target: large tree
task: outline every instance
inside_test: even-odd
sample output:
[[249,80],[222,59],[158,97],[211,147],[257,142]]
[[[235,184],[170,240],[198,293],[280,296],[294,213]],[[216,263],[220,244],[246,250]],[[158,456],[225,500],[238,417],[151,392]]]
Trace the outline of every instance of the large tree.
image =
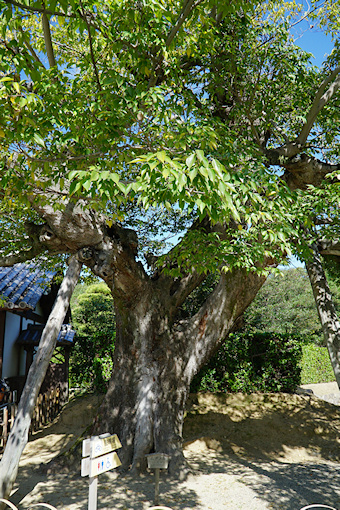
[[[326,210],[330,194],[338,200],[334,176],[339,169],[338,147],[340,70],[338,46],[319,71],[310,65],[310,55],[295,46],[289,29],[307,13],[288,12],[286,4],[206,0],[150,1],[98,0],[28,2],[1,0],[0,144],[1,148],[1,266],[41,256],[52,258],[77,253],[80,261],[110,286],[115,305],[117,331],[112,380],[95,424],[96,432],[117,432],[123,445],[121,456],[124,468],[143,469],[147,452],[160,451],[170,454],[170,471],[178,473],[183,461],[181,442],[184,407],[191,379],[231,331],[264,282],[268,270],[294,250],[306,254],[310,240],[303,232],[304,222],[312,233],[321,202]],[[179,311],[188,296],[210,272],[220,272],[219,282],[195,315],[184,318]],[[332,5],[324,2],[322,11],[314,1],[309,17],[316,17],[336,34],[336,16],[326,16]],[[165,250],[169,235],[176,234],[172,249]]]

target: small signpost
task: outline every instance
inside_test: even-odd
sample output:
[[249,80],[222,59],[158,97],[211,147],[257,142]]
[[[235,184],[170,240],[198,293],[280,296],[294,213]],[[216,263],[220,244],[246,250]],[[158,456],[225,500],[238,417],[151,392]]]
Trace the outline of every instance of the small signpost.
[[170,456],[164,453],[155,453],[146,455],[149,470],[150,469],[155,469],[155,488],[154,505],[159,505],[159,483],[160,469],[167,469]]
[[89,495],[88,510],[97,510],[97,499],[98,475],[120,466],[121,464],[120,460],[115,450],[122,447],[117,435],[111,435],[107,433],[99,436],[92,437],[83,441],[82,445],[82,449],[81,476],[89,476]]

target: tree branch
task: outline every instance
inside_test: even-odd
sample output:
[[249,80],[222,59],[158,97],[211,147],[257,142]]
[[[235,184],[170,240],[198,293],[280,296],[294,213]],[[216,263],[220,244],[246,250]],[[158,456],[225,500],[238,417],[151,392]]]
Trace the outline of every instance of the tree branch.
[[169,47],[178,32],[186,19],[190,14],[199,4],[203,2],[203,0],[188,0],[185,4],[181,12],[177,21],[171,30],[166,41],[166,47]]
[[[306,143],[308,137],[318,115],[324,107],[336,93],[340,87],[340,66],[338,66],[321,84],[316,94],[311,107],[307,115],[306,121],[300,133],[294,140],[274,149],[267,150],[261,147],[270,164],[278,165],[285,168],[289,169],[290,172],[297,168],[296,162],[301,172],[301,162],[307,171],[307,165],[311,171],[313,167],[319,171],[324,168],[323,174],[340,169],[338,165],[329,165],[327,170],[327,163],[323,163],[315,158],[306,155],[302,155],[299,160],[294,161],[293,158],[302,152]],[[287,159],[292,161],[287,163]],[[314,182],[305,182],[308,184]]]
[[[178,32],[182,26],[184,22],[190,14],[198,5],[205,0],[187,0],[176,22],[172,28],[165,42],[165,46],[169,47]],[[148,89],[156,85],[158,76],[157,69],[158,67],[159,69],[163,60],[163,56],[162,52],[159,52],[155,59],[153,67],[153,73],[150,79],[148,85]]]
[[8,254],[10,255],[0,257],[0,267],[10,267],[14,265],[15,264],[25,262],[34,258],[35,258],[43,252],[42,248],[39,250],[36,246],[32,246],[29,250],[16,253]]
[[298,145],[304,145],[312,128],[317,116],[324,107],[328,102],[335,94],[340,87],[340,66],[338,66],[321,84],[316,94],[311,107],[306,118],[306,122],[303,127],[299,135],[295,141]]
[[325,178],[327,174],[338,171],[340,171],[340,164],[335,164],[335,165],[323,162],[313,157],[306,154],[303,154],[286,162],[276,163],[287,170],[283,178],[286,182],[290,189],[305,189],[307,185],[319,186]]
[[190,382],[193,376],[207,361],[225,338],[235,327],[238,321],[267,278],[252,272],[246,272],[245,270],[237,269],[227,275],[222,273],[218,285],[210,295],[197,314],[190,319],[183,321],[183,326],[177,329],[185,331],[187,350],[186,371],[186,376]]
[[42,22],[44,37],[46,51],[48,58],[50,68],[55,67],[56,65],[52,42],[50,27],[48,18],[46,13],[44,12],[42,16]]
[[86,22],[89,39],[89,42],[91,59],[95,75],[95,76],[99,91],[103,90],[102,89],[99,78],[98,70],[96,65],[95,56],[94,58],[93,44],[91,32],[91,28],[85,11],[83,7],[82,2],[80,2],[81,7],[83,12],[83,18],[84,18]]

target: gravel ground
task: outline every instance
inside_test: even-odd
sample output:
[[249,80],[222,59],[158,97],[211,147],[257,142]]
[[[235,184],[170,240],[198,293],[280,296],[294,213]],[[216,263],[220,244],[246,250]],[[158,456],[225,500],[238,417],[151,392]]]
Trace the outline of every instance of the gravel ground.
[[[192,397],[184,430],[185,446],[184,450],[191,472],[184,482],[172,480],[165,474],[161,475],[160,490],[160,503],[176,510],[238,509],[243,510],[298,510],[307,504],[318,503],[340,509],[340,444],[339,440],[340,422],[338,409],[335,405],[310,395],[232,395],[219,397],[207,394]],[[28,509],[32,504],[44,502],[54,505],[57,509],[74,510],[86,509],[88,504],[88,478],[80,478],[78,463],[68,471],[61,468],[48,473],[44,466],[59,453],[68,449],[90,421],[98,404],[98,399],[91,397],[80,401],[70,402],[57,422],[34,435],[23,454],[16,487],[10,499],[21,509]],[[149,474],[137,479],[119,476],[113,471],[99,476],[98,495],[98,509],[145,510],[153,505],[154,485],[153,475]],[[328,387],[322,395],[339,395]]]
[[331,383],[303,385],[302,388],[311,390],[315,396],[335,405],[340,405],[340,393],[339,388],[336,382],[331,382]]

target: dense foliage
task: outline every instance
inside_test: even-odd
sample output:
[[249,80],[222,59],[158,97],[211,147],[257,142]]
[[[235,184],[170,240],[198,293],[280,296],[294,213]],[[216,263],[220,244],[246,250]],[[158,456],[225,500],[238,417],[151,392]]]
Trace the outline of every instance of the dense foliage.
[[300,381],[300,364],[302,353],[301,344],[294,336],[269,333],[247,333],[232,333],[216,354],[198,374],[194,379],[191,387],[192,391],[233,392],[240,392],[249,393],[258,391],[265,392],[294,392]]
[[113,299],[107,286],[103,283],[86,286],[82,285],[77,288],[72,304],[72,323],[76,333],[75,343],[71,353],[70,364],[70,381],[72,386],[91,389],[101,392],[105,391],[112,371],[115,334],[115,321],[113,309]]
[[[36,2],[19,3],[1,0],[0,5],[1,58],[0,79],[0,180],[5,193],[1,195],[3,251],[30,250],[33,257],[39,252],[32,228],[27,236],[27,221],[39,225],[39,202],[61,209],[71,196],[74,202],[81,199],[93,209],[106,212],[109,226],[115,221],[140,229],[140,241],[150,241],[148,248],[154,249],[161,237],[163,247],[169,232],[183,232],[193,218],[209,216],[213,221],[230,222],[224,238],[207,232],[188,237],[172,255],[177,263],[170,268],[175,275],[195,264],[202,271],[215,270],[223,263],[227,267],[248,267],[259,270],[262,263],[270,257],[281,259],[293,250],[308,255],[308,242],[301,225],[313,231],[317,215],[337,217],[338,187],[320,187],[319,183],[307,182],[308,188],[298,192],[296,183],[288,188],[276,167],[292,171],[299,151],[307,158],[321,152],[331,161],[338,162],[338,100],[335,87],[327,97],[327,110],[321,112],[318,100],[337,77],[338,45],[320,71],[310,66],[310,55],[294,44],[292,28],[303,16],[299,2],[222,2],[215,0],[179,2],[145,1],[141,2],[84,0],[81,4],[62,0],[45,2],[43,8]],[[338,27],[335,8],[313,0],[308,19],[336,36]],[[337,169],[330,165],[321,169],[322,177]],[[338,222],[328,226],[329,236],[336,234]],[[148,249],[140,242],[140,253]]]
[[335,380],[334,372],[330,360],[328,351],[326,347],[312,343],[307,343],[302,345],[301,377],[301,384],[312,384],[332,382]]
[[292,334],[299,337],[302,340],[315,341],[322,344],[323,339],[321,327],[309,279],[305,269],[301,268],[295,269],[288,269],[277,275],[272,275],[268,278],[256,297],[246,312],[244,317],[245,329],[250,330],[266,332],[273,332],[283,334]]

